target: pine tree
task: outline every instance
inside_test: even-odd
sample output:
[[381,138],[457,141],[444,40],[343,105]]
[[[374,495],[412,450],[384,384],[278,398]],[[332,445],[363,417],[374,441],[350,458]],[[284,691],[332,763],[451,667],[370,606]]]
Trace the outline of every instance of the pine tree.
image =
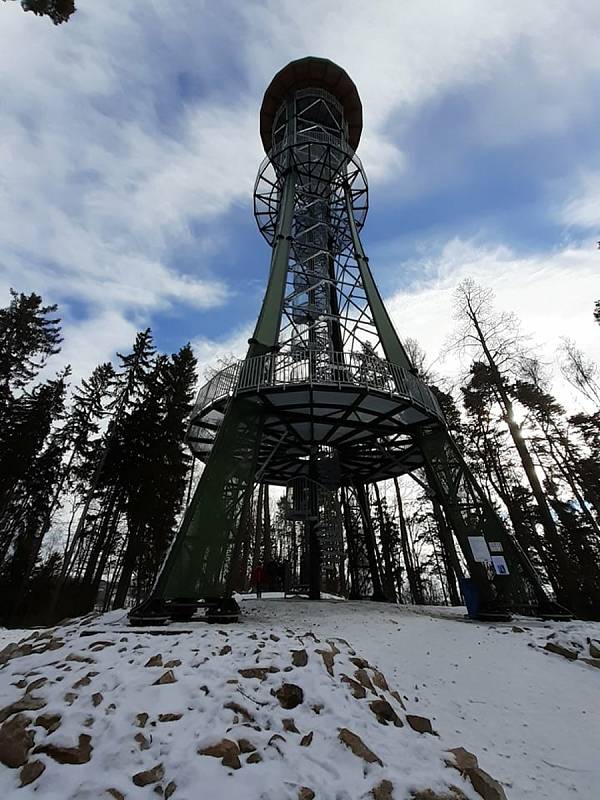
[[[17,293],[11,289],[11,301],[8,307],[0,309],[0,415],[4,413],[4,404],[33,380],[46,363],[49,357],[59,352],[62,339],[60,332],[60,320],[53,316],[57,309],[56,305],[42,305],[42,298],[35,294],[27,295]],[[3,425],[6,421],[0,416]]]
[[[89,475],[83,501],[76,528],[63,560],[59,590],[63,596],[62,601],[56,594],[55,603],[62,603],[63,613],[75,614],[87,611],[94,602],[104,574],[106,565],[123,537],[120,527],[125,509],[125,498],[123,482],[123,466],[126,448],[123,444],[123,428],[126,418],[145,389],[147,377],[154,367],[155,351],[150,328],[137,334],[131,354],[118,354],[120,365],[114,378],[109,381],[112,397],[104,408],[109,415],[109,421],[100,441],[91,451],[87,464],[82,464],[81,469]],[[66,605],[65,594],[71,595],[70,605]]]
[[30,11],[39,16],[48,16],[56,26],[68,21],[70,17],[76,10],[74,0],[21,0],[21,6],[24,12]]
[[1,593],[3,597],[1,607],[5,621],[14,617],[26,592],[29,579],[33,571],[45,537],[49,529],[51,516],[50,511],[58,482],[64,451],[58,440],[49,436],[52,427],[61,417],[65,399],[68,370],[64,370],[56,380],[49,381],[34,389],[27,397],[27,411],[19,428],[27,446],[21,449],[22,442],[13,436],[10,453],[18,464],[18,469],[13,476],[9,495],[5,490],[2,516],[0,522],[2,557]]
[[136,407],[128,418],[123,430],[126,455],[123,464],[123,477],[126,501],[127,533],[120,576],[115,590],[114,607],[120,607],[124,604],[135,573],[136,599],[140,599],[149,590],[175,531],[176,518],[185,495],[186,479],[190,458],[184,446],[184,440],[188,416],[191,411],[196,377],[196,361],[190,346],[186,346],[170,358],[159,357]]

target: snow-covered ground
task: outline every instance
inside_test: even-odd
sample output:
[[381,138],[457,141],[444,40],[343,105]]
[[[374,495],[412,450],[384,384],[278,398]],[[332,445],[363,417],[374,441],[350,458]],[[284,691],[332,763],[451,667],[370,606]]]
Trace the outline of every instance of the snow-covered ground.
[[[105,797],[145,798],[172,793],[174,800],[197,800],[204,797],[256,800],[310,798],[338,800],[371,799],[373,790],[393,787],[390,799],[404,800],[429,787],[445,799],[452,783],[471,800],[478,797],[469,781],[448,765],[448,748],[463,747],[478,756],[480,767],[503,784],[509,800],[595,800],[600,794],[600,669],[581,661],[589,652],[588,638],[600,640],[600,623],[544,623],[526,618],[507,624],[486,625],[463,620],[464,609],[410,608],[377,603],[244,598],[242,621],[225,629],[193,622],[150,633],[127,628],[125,615],[118,612],[53,630],[29,641],[35,651],[9,660],[0,670],[0,709],[26,696],[40,699],[21,710],[38,747],[60,748],[35,754],[30,747],[29,762],[39,761],[45,769],[35,780],[20,789],[20,769],[0,765],[0,796],[69,800]],[[339,739],[342,728],[358,735],[379,761],[369,763]],[[275,693],[285,682],[303,689],[299,705],[285,709]],[[578,651],[582,657],[573,662],[543,649],[548,640]],[[226,764],[216,757],[197,752],[229,739]],[[438,737],[413,731],[414,716],[429,718]],[[132,776],[159,766],[152,783],[138,787]],[[382,725],[371,705],[382,700],[389,724]],[[41,714],[48,728],[51,715],[62,715],[53,732],[35,724]],[[30,633],[2,632],[3,645]],[[175,682],[155,684],[170,671]],[[266,672],[239,673],[259,667]]]

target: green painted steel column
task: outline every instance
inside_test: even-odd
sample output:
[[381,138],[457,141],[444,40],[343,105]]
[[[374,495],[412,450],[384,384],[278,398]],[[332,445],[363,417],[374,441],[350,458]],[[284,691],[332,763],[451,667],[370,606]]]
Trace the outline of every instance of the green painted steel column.
[[296,177],[294,169],[290,168],[286,176],[283,188],[276,235],[274,241],[270,269],[269,279],[257,324],[253,336],[249,341],[250,345],[247,357],[258,356],[273,351],[277,346],[289,261],[289,257],[294,206]]
[[400,340],[382,300],[381,296],[372,276],[366,256],[359,236],[354,217],[350,192],[346,188],[345,195],[347,212],[356,260],[358,265],[368,303],[373,315],[373,319],[379,335],[387,360],[405,369],[412,370],[413,366]]

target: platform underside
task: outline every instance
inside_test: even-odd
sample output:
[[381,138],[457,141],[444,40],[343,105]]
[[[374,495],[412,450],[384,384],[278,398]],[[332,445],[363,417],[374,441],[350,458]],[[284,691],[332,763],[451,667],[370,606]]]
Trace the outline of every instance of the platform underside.
[[[440,423],[428,410],[413,399],[364,387],[340,387],[300,384],[287,387],[271,387],[258,391],[238,393],[256,404],[256,413],[264,420],[257,472],[265,482],[283,485],[298,477],[308,477],[310,450],[315,444],[331,450],[331,457],[335,462],[335,484],[347,486],[356,482],[382,480],[410,472],[423,464],[423,456],[413,440],[416,429]],[[216,399],[200,411],[192,421],[187,441],[195,455],[203,461],[207,460],[230,398],[226,396]]]

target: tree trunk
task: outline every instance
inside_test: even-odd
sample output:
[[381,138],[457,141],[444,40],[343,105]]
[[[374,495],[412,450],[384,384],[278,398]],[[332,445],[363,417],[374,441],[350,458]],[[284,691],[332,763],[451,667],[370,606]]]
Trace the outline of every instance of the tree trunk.
[[383,587],[385,595],[390,602],[396,602],[396,595],[394,581],[394,574],[389,534],[385,521],[379,488],[376,482],[373,485],[375,494],[379,525],[379,530],[384,566],[384,580]]
[[405,518],[403,512],[403,506],[398,479],[394,477],[394,482],[398,511],[400,530],[400,539],[403,556],[412,602],[416,604],[422,604],[423,600],[422,591],[416,576],[413,557],[411,550]]

